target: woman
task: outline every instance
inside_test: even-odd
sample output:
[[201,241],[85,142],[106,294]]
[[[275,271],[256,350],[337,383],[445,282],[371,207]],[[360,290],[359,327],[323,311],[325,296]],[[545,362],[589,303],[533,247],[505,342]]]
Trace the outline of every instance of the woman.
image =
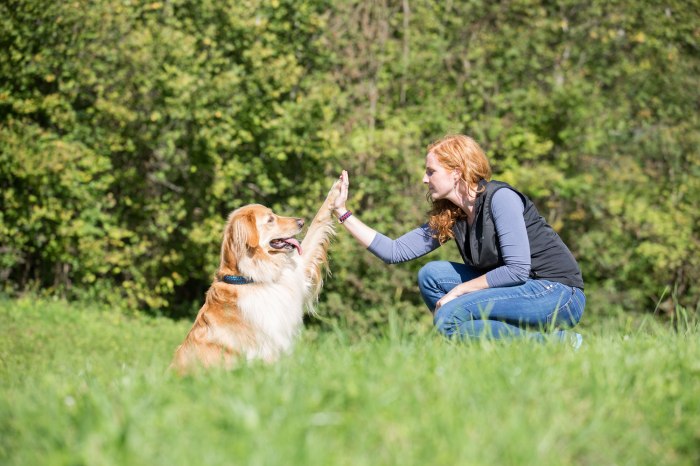
[[553,330],[556,337],[579,347],[582,339],[579,334],[562,330],[577,325],[582,315],[585,304],[581,272],[572,254],[557,234],[538,213],[534,205],[528,198],[505,183],[491,180],[490,165],[482,149],[472,138],[462,135],[450,135],[428,146],[423,182],[427,187],[432,206],[428,222],[395,240],[390,239],[361,222],[346,206],[349,183],[347,171],[342,172],[340,190],[334,209],[344,227],[364,246],[386,263],[398,263],[414,259],[431,252],[450,239],[455,239],[464,263],[441,261],[429,262],[418,273],[418,283],[422,297],[433,315],[436,328],[446,336],[503,338],[508,337],[526,337],[543,340],[545,330]]

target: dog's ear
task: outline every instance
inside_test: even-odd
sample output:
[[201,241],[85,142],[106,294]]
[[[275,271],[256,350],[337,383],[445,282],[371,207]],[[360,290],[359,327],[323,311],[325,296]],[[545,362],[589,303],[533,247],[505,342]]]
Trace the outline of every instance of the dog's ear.
[[256,221],[256,217],[254,212],[248,212],[232,218],[226,233],[228,241],[232,248],[237,251],[239,255],[245,254],[246,249],[255,249],[259,247],[259,236]]
[[238,244],[236,226],[235,228],[236,218],[230,215],[224,230],[221,251],[221,263],[220,268],[225,269],[229,269],[236,266],[237,262],[236,259],[238,255]]
[[246,230],[245,239],[245,243],[248,248],[254,249],[259,247],[259,236],[257,227],[256,218],[254,212],[248,212],[242,220],[244,226],[244,230]]
[[221,256],[222,264],[221,266],[230,268],[236,266],[239,258],[247,254],[249,249],[254,249],[258,247],[259,237],[257,230],[255,218],[255,214],[251,212],[244,214],[235,211],[229,218],[225,227],[223,236]]

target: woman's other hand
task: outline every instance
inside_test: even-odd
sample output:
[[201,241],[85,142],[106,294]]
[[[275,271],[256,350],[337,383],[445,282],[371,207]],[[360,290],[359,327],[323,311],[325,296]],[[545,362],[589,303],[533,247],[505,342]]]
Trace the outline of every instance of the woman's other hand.
[[486,274],[485,274],[471,280],[460,284],[456,286],[441,298],[436,304],[434,312],[451,301],[465,294],[489,288],[488,282],[486,278]]
[[442,306],[455,299],[460,296],[455,293],[446,293],[441,299],[436,302],[435,308],[433,312],[437,312]]

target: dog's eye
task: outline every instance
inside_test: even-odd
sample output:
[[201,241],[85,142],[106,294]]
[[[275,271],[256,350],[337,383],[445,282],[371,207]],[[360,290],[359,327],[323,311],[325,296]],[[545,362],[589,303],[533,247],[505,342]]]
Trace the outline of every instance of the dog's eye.
[[269,223],[273,223],[275,221],[274,217],[270,216],[272,217],[269,217],[268,222]]

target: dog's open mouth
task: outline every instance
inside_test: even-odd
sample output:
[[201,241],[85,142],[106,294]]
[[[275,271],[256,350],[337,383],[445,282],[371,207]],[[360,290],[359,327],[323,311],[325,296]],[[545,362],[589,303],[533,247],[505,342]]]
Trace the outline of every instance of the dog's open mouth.
[[274,239],[269,243],[272,248],[277,249],[283,249],[290,250],[295,248],[300,256],[302,253],[302,249],[300,243],[293,237],[288,238],[282,238]]

